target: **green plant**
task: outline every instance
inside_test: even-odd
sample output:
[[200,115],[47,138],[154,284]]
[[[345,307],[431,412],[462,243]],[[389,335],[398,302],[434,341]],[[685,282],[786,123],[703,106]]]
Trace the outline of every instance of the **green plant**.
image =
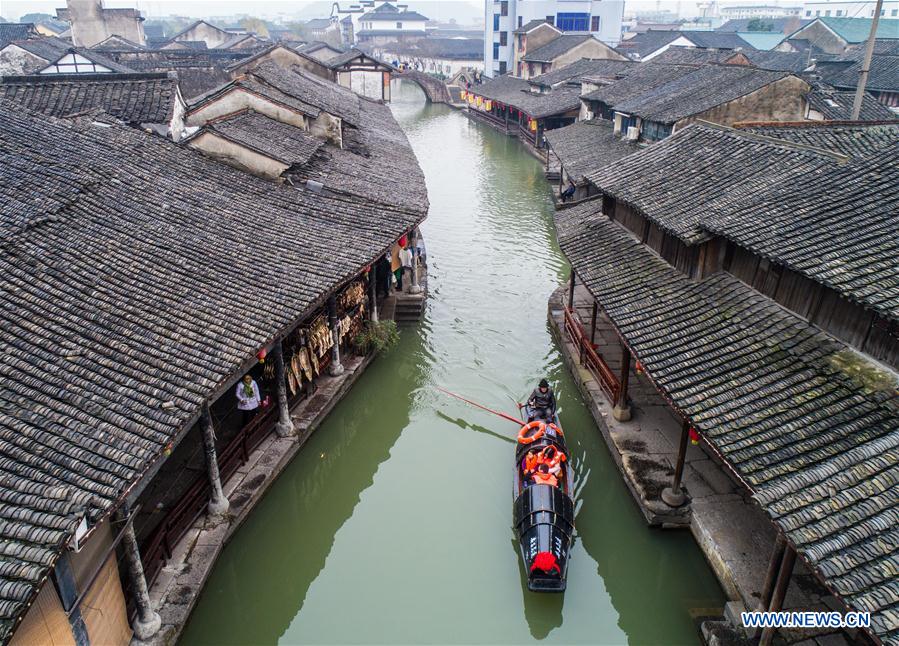
[[399,341],[399,333],[395,321],[391,320],[378,321],[377,323],[368,321],[363,330],[358,334],[354,340],[357,349],[360,354],[367,354],[372,352],[379,353],[388,350],[396,345]]

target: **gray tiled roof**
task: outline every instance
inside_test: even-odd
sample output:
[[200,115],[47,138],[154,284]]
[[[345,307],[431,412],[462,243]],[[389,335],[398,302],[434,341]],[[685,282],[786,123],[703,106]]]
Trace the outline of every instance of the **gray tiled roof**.
[[[899,55],[891,55],[879,54],[872,57],[866,89],[870,91],[872,90],[894,92],[899,92]],[[834,78],[829,79],[830,83],[837,87],[852,88],[857,87],[862,61],[858,61],[847,68]]]
[[631,58],[638,60],[654,52],[677,39],[680,35],[680,32],[665,30],[648,30],[629,39],[621,41],[615,49]]
[[599,212],[600,203],[593,201],[556,213],[556,226],[562,251],[656,384],[750,488],[756,501],[824,580],[851,608],[872,613],[872,631],[893,645],[899,637],[898,592],[895,573],[899,567],[899,494],[899,416],[894,380],[840,343],[731,276],[720,272],[697,281],[684,276]]
[[795,52],[785,52],[754,50],[750,50],[743,53],[747,56],[754,66],[760,69],[776,71],[786,71],[796,73],[800,73],[814,67],[816,60],[810,58],[807,53]]
[[37,34],[33,23],[16,23],[0,22],[0,48],[15,40],[24,40],[36,36]]
[[583,95],[583,99],[602,102],[612,107],[640,96],[658,87],[691,73],[698,68],[694,65],[672,65],[652,62],[642,63],[630,71],[626,77],[609,85]]
[[704,228],[733,240],[742,246],[833,288],[841,294],[894,320],[899,321],[899,151],[899,126],[873,126],[865,136],[856,128],[839,128],[854,145],[863,136],[873,152],[844,165],[829,168],[814,178],[794,182],[781,180],[766,190],[732,205],[728,212],[710,211],[703,220]]
[[722,32],[750,32],[749,27],[751,23],[761,21],[766,26],[770,26],[769,33],[782,33],[793,32],[799,27],[803,26],[811,22],[811,20],[800,20],[794,17],[786,18],[753,18],[731,19],[715,29],[715,31]]
[[470,92],[514,107],[522,111],[529,116],[537,119],[569,111],[579,107],[580,103],[579,96],[581,88],[574,86],[561,86],[544,93],[536,92],[526,80],[506,75],[495,77],[486,83],[472,86]]
[[[240,371],[260,347],[291,328],[329,292],[361,270],[424,216],[380,204],[316,194],[255,178],[172,143],[124,126],[97,127],[86,119],[74,124],[26,114],[19,105],[0,102],[0,300],[0,345],[4,357],[0,370],[0,504],[17,507],[0,525],[0,639],[4,640],[45,579],[83,514],[94,524],[113,510],[128,489],[164,454],[167,443],[196,417],[201,406]],[[245,278],[252,288],[234,288]],[[389,111],[379,114],[381,121],[391,119]]]
[[324,141],[308,134],[300,128],[280,122],[252,111],[246,111],[237,115],[207,123],[199,132],[206,131],[216,134],[287,165],[303,164],[309,161],[316,151],[324,145]]
[[696,66],[715,63],[724,63],[729,60],[740,56],[743,52],[736,52],[732,50],[718,50],[690,47],[672,46],[652,59],[653,63],[696,65]]
[[547,73],[529,79],[530,84],[535,85],[551,87],[561,83],[570,82],[578,82],[585,77],[612,79],[623,77],[630,71],[635,68],[636,64],[630,61],[625,61],[601,59],[580,59],[570,64]]
[[734,204],[770,187],[775,182],[782,179],[806,182],[844,159],[827,152],[706,123],[697,123],[618,161],[612,166],[591,172],[587,177],[598,189],[637,209],[661,228],[689,244],[701,242],[709,237],[701,226],[702,218],[717,211],[727,212]]
[[152,74],[43,75],[24,77],[7,77],[0,80],[0,98],[15,102],[30,110],[52,116],[67,116],[98,108],[127,123],[168,123],[172,119],[177,98],[177,80],[169,77],[164,73]]
[[893,125],[863,125],[852,123],[829,124],[813,121],[797,124],[754,126],[740,129],[741,132],[750,132],[764,136],[840,153],[853,157],[861,157],[899,142],[899,119]]
[[328,144],[318,149],[308,163],[294,170],[292,175],[300,179],[312,179],[321,183],[330,192],[355,196],[413,211],[426,212],[428,202],[426,185],[416,158],[403,131],[392,118],[389,106],[363,99],[360,103],[358,127],[344,128],[344,149]]
[[[810,108],[821,113],[826,120],[847,120],[851,117],[855,91],[825,91],[816,89],[807,95]],[[859,115],[859,120],[866,121],[894,120],[899,118],[899,114],[894,113],[885,105],[881,103],[867,91],[863,99],[862,108]]]
[[58,59],[72,47],[72,44],[56,37],[43,37],[13,41],[15,45],[46,61],[54,61]]
[[604,120],[578,121],[568,126],[546,131],[545,137],[552,152],[558,157],[566,172],[577,182],[582,182],[589,173],[606,168],[622,158],[639,150],[640,146],[613,134],[613,127],[611,122]]
[[733,32],[705,31],[692,31],[682,31],[677,34],[684,36],[698,47],[714,49],[745,50],[750,50],[754,49],[748,42],[744,40],[737,34]]
[[386,44],[379,47],[383,51],[398,54],[404,54],[408,55],[461,60],[479,60],[483,58],[484,46],[484,38],[438,38],[431,37],[405,42],[395,42]]
[[[664,123],[673,123],[679,120],[705,111],[746,95],[788,76],[788,72],[775,72],[734,65],[706,65],[698,68],[689,73],[626,101],[615,103],[615,109],[623,113],[639,116],[646,120]],[[626,81],[633,77],[629,75]]]
[[528,32],[542,24],[548,24],[545,19],[535,19],[530,21],[515,29],[513,33],[519,34]]
[[551,62],[560,56],[566,53],[575,47],[594,38],[589,34],[563,34],[541,47],[523,56],[522,60],[529,62]]

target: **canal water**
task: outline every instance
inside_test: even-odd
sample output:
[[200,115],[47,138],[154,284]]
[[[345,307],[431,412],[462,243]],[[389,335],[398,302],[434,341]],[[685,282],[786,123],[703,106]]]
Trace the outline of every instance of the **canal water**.
[[[539,642],[573,644],[694,644],[698,637],[693,616],[724,604],[722,592],[689,533],[647,530],[562,362],[546,322],[547,299],[568,273],[553,237],[551,195],[540,164],[517,143],[445,106],[429,105],[416,85],[395,85],[392,108],[416,152],[427,179],[431,208],[423,231],[428,249],[430,298],[422,325],[403,331],[400,345],[375,362],[309,441],[224,550],[182,638],[182,644],[516,644]],[[513,439],[517,426],[437,393],[438,385],[512,413],[543,375],[555,385],[575,473],[577,501],[576,534],[565,596],[528,593],[511,527]]]

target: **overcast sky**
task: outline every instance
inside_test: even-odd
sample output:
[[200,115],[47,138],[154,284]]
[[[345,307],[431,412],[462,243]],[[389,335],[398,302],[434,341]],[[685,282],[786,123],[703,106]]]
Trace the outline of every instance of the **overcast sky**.
[[[105,7],[136,7],[149,17],[171,15],[184,15],[194,17],[220,16],[244,13],[265,17],[287,16],[322,17],[329,15],[331,2],[324,0],[106,0]],[[420,10],[433,19],[444,20],[454,17],[460,22],[467,17],[483,19],[484,6],[482,2],[463,0],[407,0],[412,7]],[[16,20],[25,13],[36,12],[55,14],[55,8],[65,6],[65,0],[0,0],[0,14],[7,19]],[[665,9],[687,16],[697,15],[697,0],[627,0],[626,9],[630,11],[639,10]],[[718,4],[759,4],[802,5],[801,0],[735,0]],[[350,4],[355,0],[343,0],[342,4]]]

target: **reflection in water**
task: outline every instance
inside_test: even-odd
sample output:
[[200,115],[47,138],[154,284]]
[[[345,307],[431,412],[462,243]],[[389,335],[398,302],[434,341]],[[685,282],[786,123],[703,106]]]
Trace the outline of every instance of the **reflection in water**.
[[[428,182],[431,210],[423,229],[428,247],[430,296],[424,323],[403,333],[400,346],[375,362],[276,483],[222,555],[183,638],[186,644],[357,643],[390,644],[627,643],[653,644],[696,643],[689,608],[721,606],[722,594],[689,534],[647,531],[559,356],[546,324],[546,302],[568,270],[553,238],[549,190],[538,161],[528,156],[520,144],[441,106],[426,105],[416,85],[395,85],[392,107],[418,155]],[[556,385],[575,477],[577,532],[565,595],[542,595],[528,592],[511,526],[513,424],[435,392],[438,385],[514,415],[516,405],[543,375]]]

